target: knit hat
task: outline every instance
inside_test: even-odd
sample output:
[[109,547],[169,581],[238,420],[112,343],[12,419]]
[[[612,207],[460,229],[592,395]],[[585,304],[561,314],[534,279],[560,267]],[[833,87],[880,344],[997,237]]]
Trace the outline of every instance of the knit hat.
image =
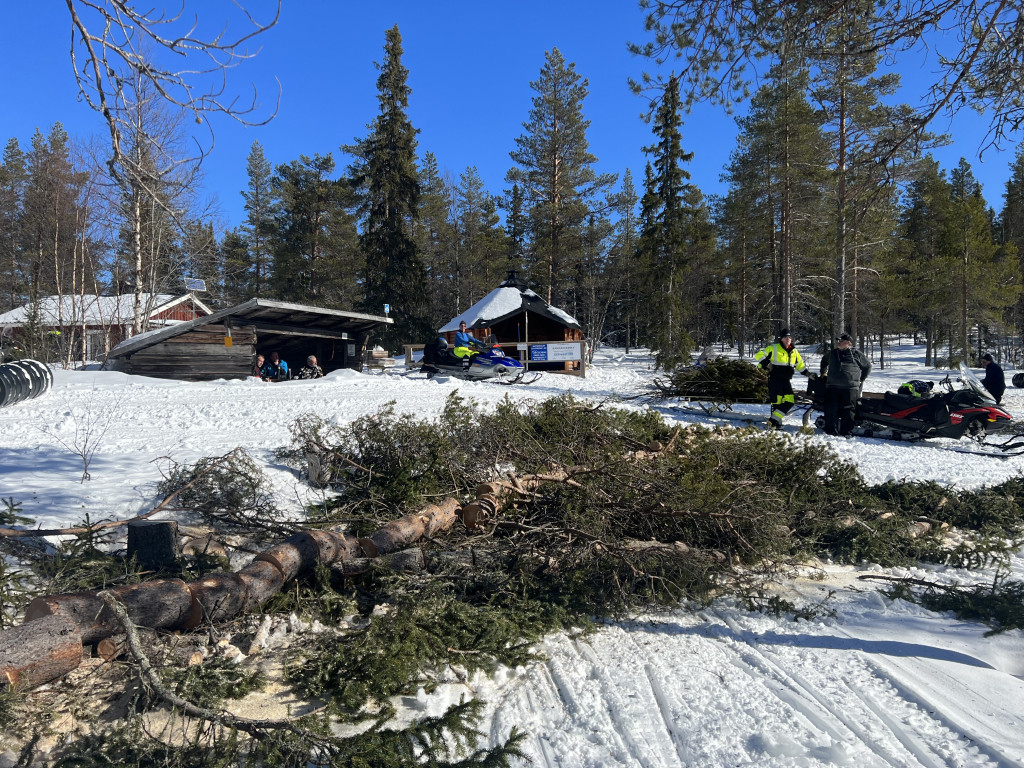
[[993,357],[990,353],[986,353],[986,354],[982,356],[982,360],[991,361],[989,362],[993,361]]
[[779,333],[779,338],[790,337],[792,336],[790,329],[786,328],[783,328]]
[[842,333],[839,337],[840,342],[841,341],[851,341],[852,343],[852,337],[847,333]]

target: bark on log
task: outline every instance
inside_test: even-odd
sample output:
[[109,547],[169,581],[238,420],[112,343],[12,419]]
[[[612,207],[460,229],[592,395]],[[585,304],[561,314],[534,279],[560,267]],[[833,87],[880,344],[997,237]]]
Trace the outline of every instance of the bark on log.
[[66,616],[52,615],[31,623],[8,629],[0,634],[0,682],[7,687],[31,688],[61,677],[79,666],[84,655],[81,635],[74,621]]
[[285,582],[283,573],[277,566],[270,562],[262,560],[255,560],[236,574],[244,581],[245,589],[244,611],[248,612],[256,609],[265,601],[280,591]]
[[[193,597],[186,583],[179,579],[167,579],[117,587],[110,590],[124,604],[133,622],[142,626],[167,629],[179,627],[190,611]],[[87,644],[95,643],[120,631],[118,622],[95,592],[81,592],[35,598],[26,609],[25,622],[29,623],[51,615],[66,616],[75,623],[81,634],[81,642]]]
[[377,549],[378,555],[385,555],[399,550],[425,536],[431,536],[452,526],[457,518],[458,501],[448,498],[440,506],[430,505],[418,512],[406,515],[382,527],[370,537]]
[[[382,557],[377,560],[385,567],[396,573],[415,573],[432,572],[443,566],[462,566],[468,568],[486,567],[494,563],[494,557],[477,549],[425,552],[419,548],[411,548]],[[331,567],[334,572],[344,576],[356,575],[367,572],[375,561],[370,558],[357,558],[339,562]]]
[[189,613],[179,628],[183,630],[190,630],[205,622],[209,623],[227,620],[241,613],[245,608],[248,591],[246,582],[239,574],[233,573],[213,574],[187,584],[192,596],[192,602]]

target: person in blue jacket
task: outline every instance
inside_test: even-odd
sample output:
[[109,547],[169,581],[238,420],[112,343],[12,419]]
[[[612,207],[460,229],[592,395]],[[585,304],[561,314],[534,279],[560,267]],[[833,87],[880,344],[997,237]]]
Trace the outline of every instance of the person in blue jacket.
[[459,330],[455,333],[455,340],[453,352],[456,356],[466,361],[475,354],[487,349],[487,344],[475,338],[468,332],[466,322],[462,321],[459,326]]
[[263,379],[269,381],[281,381],[289,379],[289,371],[287,363],[280,359],[279,353],[275,351],[270,353],[270,360],[263,366],[262,373]]

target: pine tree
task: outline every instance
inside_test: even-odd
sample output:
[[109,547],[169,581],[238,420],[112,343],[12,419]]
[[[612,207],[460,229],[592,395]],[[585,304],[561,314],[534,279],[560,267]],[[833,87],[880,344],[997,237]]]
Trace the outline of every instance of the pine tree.
[[642,278],[639,269],[639,226],[638,211],[639,197],[634,186],[631,170],[627,168],[624,173],[619,191],[612,198],[609,205],[616,221],[611,240],[607,273],[616,291],[612,299],[613,303],[609,310],[604,333],[613,332],[621,334],[627,355],[635,339],[635,318],[637,310],[637,294]]
[[597,200],[615,181],[614,174],[597,174],[593,168],[598,159],[590,153],[586,133],[591,122],[583,117],[582,104],[588,93],[589,82],[578,74],[573,63],[567,64],[558,48],[545,53],[545,61],[538,79],[530,84],[535,93],[524,134],[515,139],[516,149],[509,154],[516,166],[505,177],[521,189],[528,223],[527,252],[530,278],[550,303],[560,304],[568,290],[575,266],[583,256],[585,226]]
[[420,188],[416,164],[416,133],[407,116],[408,100],[411,91],[407,83],[408,71],[402,64],[402,39],[397,25],[386,32],[383,63],[378,66],[380,73],[377,83],[380,112],[371,126],[370,135],[349,150],[358,158],[352,170],[352,182],[363,196],[365,215],[360,241],[365,258],[363,307],[369,312],[380,313],[388,303],[395,321],[393,328],[386,330],[384,337],[389,346],[422,341],[432,334],[426,290],[426,271],[417,251],[413,233],[413,223],[418,215]]

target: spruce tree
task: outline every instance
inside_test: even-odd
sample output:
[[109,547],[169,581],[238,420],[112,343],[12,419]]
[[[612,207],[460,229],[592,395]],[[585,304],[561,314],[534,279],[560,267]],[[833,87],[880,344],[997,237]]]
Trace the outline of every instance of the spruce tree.
[[951,199],[950,236],[956,260],[955,274],[957,287],[958,333],[956,348],[964,361],[973,359],[969,338],[971,326],[997,323],[1003,310],[1015,302],[1020,292],[1020,272],[1015,251],[1006,255],[1000,254],[1000,249],[994,238],[988,209],[979,184],[966,160],[962,158],[957,168],[951,172],[950,181]]
[[275,210],[272,186],[273,170],[266,158],[262,146],[258,141],[254,141],[247,158],[246,169],[248,181],[246,190],[241,193],[245,202],[246,218],[240,230],[249,254],[248,280],[236,282],[236,296],[242,300],[265,295],[267,286],[272,270],[270,243],[274,230],[273,218]]
[[326,307],[350,309],[359,299],[353,277],[362,266],[361,251],[358,247],[354,216],[348,210],[348,187],[332,178],[335,167],[333,156],[316,154],[312,158],[301,155],[300,160],[279,166],[273,180],[275,207],[273,250],[272,294],[275,298]]
[[672,77],[667,85],[653,122],[655,144],[644,149],[653,158],[651,170],[646,179],[642,244],[647,261],[645,309],[652,346],[657,350],[657,365],[668,370],[686,362],[695,342],[690,332],[696,325],[707,286],[707,263],[713,248],[710,219],[700,191],[689,182],[690,174],[681,165],[693,159],[693,153],[683,152],[678,81]]
[[362,195],[365,215],[360,240],[365,260],[363,273],[363,309],[374,314],[382,313],[385,305],[390,305],[395,324],[384,332],[384,340],[393,349],[401,344],[421,342],[433,334],[429,317],[426,272],[417,250],[413,232],[413,223],[417,217],[420,187],[416,164],[416,133],[407,116],[409,94],[408,71],[402,63],[402,38],[397,25],[386,32],[383,63],[377,65],[380,73],[377,83],[380,112],[370,127],[370,135],[349,149],[358,158],[352,169],[352,182]]
[[0,282],[4,287],[0,291],[0,311],[6,311],[22,305],[25,300],[25,286],[20,234],[19,230],[27,176],[25,156],[16,139],[11,138],[5,147],[0,168]]
[[424,290],[429,300],[429,316],[432,327],[440,327],[452,317],[456,307],[455,288],[451,263],[456,246],[456,237],[452,211],[454,194],[449,180],[441,175],[436,157],[432,152],[425,152],[420,171],[421,194],[419,200],[419,214],[415,224],[416,248],[427,274],[427,285]]

